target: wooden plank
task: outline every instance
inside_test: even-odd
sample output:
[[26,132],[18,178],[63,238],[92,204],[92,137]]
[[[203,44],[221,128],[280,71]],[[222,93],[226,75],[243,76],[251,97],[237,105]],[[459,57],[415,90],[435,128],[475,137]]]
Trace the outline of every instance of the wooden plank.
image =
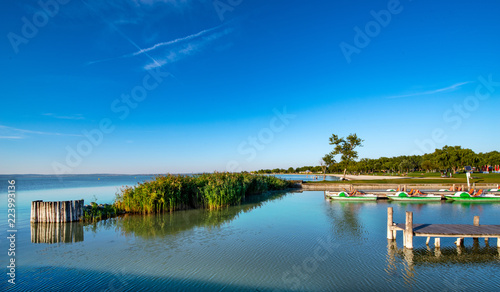
[[[469,234],[472,236],[476,235],[481,236],[485,236],[490,235],[490,237],[497,237],[497,235],[500,235],[500,225],[486,225],[476,226],[470,225],[448,224],[413,224],[413,231],[416,236],[422,236],[422,234],[450,235],[456,235]],[[399,230],[404,230],[406,226],[400,223],[395,226],[394,229]]]

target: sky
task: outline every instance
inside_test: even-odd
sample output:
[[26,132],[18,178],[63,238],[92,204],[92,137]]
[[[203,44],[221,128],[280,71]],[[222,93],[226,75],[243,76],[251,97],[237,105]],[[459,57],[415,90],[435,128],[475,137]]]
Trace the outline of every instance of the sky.
[[56,0],[26,1],[2,1],[0,12],[0,82],[1,92],[0,121],[0,174],[163,173],[180,173],[251,170],[319,165],[320,159],[333,149],[328,140],[333,133],[343,137],[355,132],[364,141],[358,157],[372,158],[429,153],[446,145],[459,145],[477,152],[499,150],[498,114],[500,107],[500,22],[498,1],[387,1],[133,0]]

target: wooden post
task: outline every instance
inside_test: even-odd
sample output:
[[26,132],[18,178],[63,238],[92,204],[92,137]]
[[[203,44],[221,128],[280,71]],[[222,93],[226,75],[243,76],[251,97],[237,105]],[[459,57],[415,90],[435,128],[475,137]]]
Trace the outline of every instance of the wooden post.
[[413,213],[408,211],[406,213],[405,232],[405,247],[409,249],[413,249]]
[[31,204],[31,217],[30,222],[36,223],[37,221],[37,201],[33,201]]
[[489,245],[489,238],[487,237],[485,238],[484,239],[486,247],[487,246]]
[[[474,226],[479,226],[479,221],[480,217],[478,216],[474,216],[473,223]],[[476,243],[478,242],[478,238],[477,237],[473,237],[474,242]]]
[[463,238],[457,238],[456,244],[458,248],[459,247],[462,245]]
[[50,202],[50,218],[49,222],[54,222],[55,209],[55,205],[54,203],[56,202]]
[[35,206],[35,202],[32,201],[31,204],[31,209],[30,222],[35,222],[36,219],[34,214]]
[[392,207],[388,207],[387,212],[387,239],[394,240],[395,238],[393,230],[393,209]]
[[426,242],[427,247],[428,246],[430,241],[430,237],[427,237]]
[[497,247],[500,248],[500,237],[498,237],[497,240]]
[[456,187],[454,183],[453,186],[452,191],[456,191]]
[[434,244],[435,248],[440,248],[440,238],[435,238]]

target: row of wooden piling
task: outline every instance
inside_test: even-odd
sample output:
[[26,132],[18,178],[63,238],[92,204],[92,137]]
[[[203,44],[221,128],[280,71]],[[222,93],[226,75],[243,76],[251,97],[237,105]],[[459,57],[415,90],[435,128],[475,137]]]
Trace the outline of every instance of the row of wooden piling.
[[31,206],[31,223],[48,222],[68,222],[79,221],[83,216],[84,200],[63,201],[45,202],[40,200],[36,201],[32,201]]

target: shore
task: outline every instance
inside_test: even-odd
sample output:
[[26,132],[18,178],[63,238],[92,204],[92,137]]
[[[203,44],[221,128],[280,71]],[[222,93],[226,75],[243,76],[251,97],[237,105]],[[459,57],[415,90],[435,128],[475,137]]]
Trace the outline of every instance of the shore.
[[[402,179],[406,179],[411,178],[413,177],[401,176],[391,176],[371,175],[346,175],[346,179],[349,180],[375,180]],[[305,176],[309,176],[313,177],[315,176],[319,177],[324,176],[328,176],[342,178],[345,176],[342,174],[319,174],[313,173],[309,174],[283,173],[272,173],[269,175],[288,175]]]
[[[390,179],[407,179],[411,177],[395,176],[388,176],[368,175],[346,175],[346,179],[349,180],[378,180],[383,179],[381,180]],[[341,174],[326,174],[328,175],[337,177],[341,178],[345,177]]]

